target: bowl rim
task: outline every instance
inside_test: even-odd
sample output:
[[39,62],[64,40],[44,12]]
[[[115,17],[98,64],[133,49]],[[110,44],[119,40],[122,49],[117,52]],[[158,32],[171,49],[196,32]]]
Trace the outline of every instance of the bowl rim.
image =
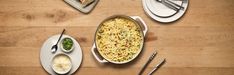
[[[51,64],[50,65],[53,71],[58,74],[66,74],[71,71],[73,65],[71,60],[70,56],[64,53],[57,53],[59,54],[55,54],[52,59],[51,62]],[[69,58],[71,67],[69,68],[70,69],[64,72],[60,72],[56,70],[55,69],[53,66],[53,61],[57,55],[58,57],[59,55],[63,55],[68,57]]]
[[[111,63],[118,64],[124,64],[129,62],[135,59],[136,57],[137,59],[137,55],[138,57],[141,52],[144,46],[145,39],[143,38],[145,37],[141,26],[139,25],[141,24],[129,16],[123,15],[113,15],[109,17],[108,17],[101,22],[97,28],[95,33],[94,40],[95,45],[98,53],[102,58]],[[130,59],[125,61],[119,62],[113,61],[109,59],[108,59],[103,55],[100,53],[99,48],[97,45],[97,41],[96,38],[97,32],[100,28],[102,24],[108,20],[115,18],[118,18],[116,17],[124,18],[129,20],[135,23],[135,24],[138,28],[139,26],[140,32],[142,36],[141,39],[142,37],[141,45],[138,52]]]

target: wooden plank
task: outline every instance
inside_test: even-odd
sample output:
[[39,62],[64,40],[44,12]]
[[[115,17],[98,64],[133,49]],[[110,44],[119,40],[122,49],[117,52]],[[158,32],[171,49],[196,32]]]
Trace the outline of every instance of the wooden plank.
[[[216,67],[225,67],[234,68],[234,60],[232,60],[234,56],[233,54],[234,52],[233,47],[228,47],[220,49],[217,47],[205,47],[201,49],[198,47],[176,47],[178,48],[170,47],[165,47],[163,48],[161,47],[157,49],[158,54],[155,59],[151,63],[148,67],[152,67],[159,62],[163,58],[167,58],[167,63],[163,66],[168,67],[211,67],[209,68]],[[19,66],[23,67],[23,66],[27,67],[34,66],[40,66],[39,53],[40,55],[40,48],[28,47],[0,47],[0,50],[2,50],[0,54],[0,58],[3,60],[0,60],[0,67],[3,66],[11,66],[11,67],[15,66]],[[118,66],[116,65],[108,64],[102,64],[97,61],[93,56],[91,53],[91,47],[82,47],[82,50],[84,54],[83,61],[82,67],[94,67],[98,68],[105,67]],[[148,60],[148,58],[152,52],[154,52],[156,48],[154,47],[146,47],[142,52],[137,58],[137,59],[132,62],[128,64],[122,65],[118,65],[119,66],[128,66],[129,68],[134,67],[142,67],[144,63]]]
[[[198,68],[184,67],[179,68],[173,67],[163,67],[154,73],[154,75],[179,75],[177,74],[184,75],[233,75],[234,69],[232,68],[210,68],[202,67]],[[96,68],[83,68],[78,70],[80,71],[78,72],[76,72],[75,75],[84,75],[82,74],[89,75],[93,75],[93,73],[97,74],[98,75],[121,75],[125,74],[132,75],[137,75],[140,69],[141,68],[113,68],[115,69],[104,68],[100,69]],[[38,66],[36,67],[0,67],[0,74],[15,75],[23,75],[21,74],[28,75],[35,74],[42,75],[47,74],[42,68]],[[151,70],[153,69],[151,68],[147,68],[143,74],[145,75],[146,74]]]
[[[146,41],[145,46],[162,47],[204,47],[208,46],[225,48],[225,47],[232,46],[234,42],[234,27],[226,26],[228,27],[195,27],[187,26],[179,27],[175,26],[177,27],[156,27],[150,28],[145,39],[146,39]],[[85,27],[87,26],[67,26],[69,27],[64,26],[58,27],[54,26],[48,27],[41,26],[39,27],[3,27],[0,31],[0,39],[3,41],[0,41],[0,47],[19,47],[23,46],[30,47],[41,47],[41,46],[45,40],[52,36],[56,34],[60,34],[62,29],[65,28],[68,30],[64,33],[74,37],[77,41],[79,41],[82,47],[91,47],[93,43],[94,37],[95,32],[97,27],[95,26]]]
[[[118,2],[112,3],[112,1],[107,0],[103,0],[99,2],[99,3],[92,13],[88,14],[90,15],[83,14],[74,9],[65,3],[61,0],[51,1],[43,1],[39,0],[31,1],[26,0],[18,1],[7,1],[9,0],[0,2],[1,9],[0,12],[0,19],[1,21],[0,26],[71,26],[96,26],[104,19],[109,16],[117,14],[123,14],[131,16],[132,15],[137,15],[142,17],[149,25],[150,26],[154,26],[165,25],[160,23],[156,22],[148,17],[143,10],[141,2],[141,0],[118,0]],[[208,0],[196,0],[194,1],[190,1],[189,9],[188,10],[186,14],[179,21],[166,25],[187,26],[221,26],[219,25],[226,26],[233,26],[233,24],[234,16],[230,15],[234,15],[233,10],[234,12],[233,4],[233,0],[218,1]]]

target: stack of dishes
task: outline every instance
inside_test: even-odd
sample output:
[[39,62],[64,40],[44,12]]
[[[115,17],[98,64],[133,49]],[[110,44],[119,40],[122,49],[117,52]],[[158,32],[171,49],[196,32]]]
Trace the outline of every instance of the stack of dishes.
[[145,9],[146,14],[152,18],[153,19],[159,22],[167,23],[168,22],[172,22],[177,20],[181,17],[182,17],[186,10],[187,10],[188,4],[188,0],[142,0],[144,11]]

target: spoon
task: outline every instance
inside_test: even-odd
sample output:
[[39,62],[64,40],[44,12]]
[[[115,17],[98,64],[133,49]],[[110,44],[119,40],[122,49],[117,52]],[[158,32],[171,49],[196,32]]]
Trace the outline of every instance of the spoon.
[[53,53],[55,53],[57,51],[58,47],[58,45],[57,47],[58,43],[60,40],[65,30],[64,28],[56,44],[52,46],[51,51]]

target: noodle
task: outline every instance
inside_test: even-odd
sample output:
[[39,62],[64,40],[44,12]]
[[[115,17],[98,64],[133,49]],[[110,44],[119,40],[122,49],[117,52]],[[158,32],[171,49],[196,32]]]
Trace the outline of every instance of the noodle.
[[124,18],[118,17],[116,18],[110,19],[102,23],[100,27],[97,31],[96,36],[96,41],[99,53],[105,58],[110,61],[121,62],[127,61],[133,58],[140,50],[143,39],[142,32],[141,34],[140,27],[136,25],[133,21]]

